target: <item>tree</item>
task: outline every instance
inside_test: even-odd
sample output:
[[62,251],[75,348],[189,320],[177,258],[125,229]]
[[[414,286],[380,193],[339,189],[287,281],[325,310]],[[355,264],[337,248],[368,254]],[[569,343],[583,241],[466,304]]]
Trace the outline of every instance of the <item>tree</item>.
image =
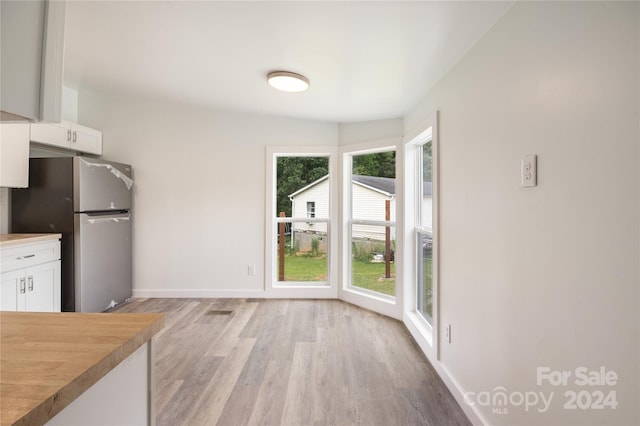
[[380,177],[395,178],[395,151],[384,152],[360,155],[353,156],[353,174],[360,175]]
[[423,160],[422,158],[423,166],[423,182],[432,182],[432,142],[430,141],[423,145]]
[[284,211],[287,217],[291,217],[292,213],[291,208],[291,202],[288,197],[291,194],[328,174],[328,169],[329,161],[328,157],[277,157],[277,208],[276,215]]

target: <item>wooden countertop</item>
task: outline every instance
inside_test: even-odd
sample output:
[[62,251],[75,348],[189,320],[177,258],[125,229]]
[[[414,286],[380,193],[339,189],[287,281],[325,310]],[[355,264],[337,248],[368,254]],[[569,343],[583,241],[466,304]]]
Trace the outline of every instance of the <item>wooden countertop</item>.
[[62,235],[59,233],[43,234],[37,234],[0,234],[0,247],[3,247],[21,244],[48,241],[58,240],[62,238]]
[[151,338],[164,327],[164,316],[160,314],[92,313],[34,313],[0,312],[0,425],[39,425],[44,424]]

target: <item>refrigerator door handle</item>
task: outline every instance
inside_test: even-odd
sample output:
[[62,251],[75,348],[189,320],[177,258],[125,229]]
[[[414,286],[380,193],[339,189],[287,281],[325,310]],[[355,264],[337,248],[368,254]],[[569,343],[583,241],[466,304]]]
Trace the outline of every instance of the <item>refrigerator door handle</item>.
[[131,215],[127,215],[129,216],[121,217],[111,217],[103,218],[89,219],[86,221],[90,224],[94,224],[107,222],[111,222],[128,221],[131,219]]

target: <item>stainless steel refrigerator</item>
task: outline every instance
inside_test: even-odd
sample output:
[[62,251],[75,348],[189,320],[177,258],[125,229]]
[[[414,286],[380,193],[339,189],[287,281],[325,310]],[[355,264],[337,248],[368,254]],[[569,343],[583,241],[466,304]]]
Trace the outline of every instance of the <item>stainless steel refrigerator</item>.
[[61,157],[57,158],[31,158],[29,164],[29,187],[24,189],[13,189],[11,196],[11,233],[61,233],[62,292],[61,299],[62,311],[91,312],[102,312],[127,300],[132,294],[132,215],[131,210],[133,181],[131,166],[124,164],[84,157]]

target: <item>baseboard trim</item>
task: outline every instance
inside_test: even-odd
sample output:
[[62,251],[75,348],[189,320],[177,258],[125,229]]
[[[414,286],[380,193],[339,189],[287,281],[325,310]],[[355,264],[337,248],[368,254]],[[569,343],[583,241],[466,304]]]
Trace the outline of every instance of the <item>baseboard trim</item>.
[[475,425],[486,425],[490,424],[477,409],[477,408],[466,403],[464,397],[464,391],[457,381],[450,375],[448,371],[442,363],[431,356],[428,349],[428,344],[426,340],[418,330],[409,317],[404,315],[403,322],[411,334],[422,351],[436,371],[471,422]]
[[293,287],[289,288],[277,288],[266,291],[261,289],[257,290],[193,289],[133,289],[133,298],[261,298],[270,299],[274,298],[279,299],[337,299],[335,289],[327,287]]
[[268,298],[264,290],[224,290],[202,289],[182,289],[178,290],[166,289],[133,289],[133,298]]

